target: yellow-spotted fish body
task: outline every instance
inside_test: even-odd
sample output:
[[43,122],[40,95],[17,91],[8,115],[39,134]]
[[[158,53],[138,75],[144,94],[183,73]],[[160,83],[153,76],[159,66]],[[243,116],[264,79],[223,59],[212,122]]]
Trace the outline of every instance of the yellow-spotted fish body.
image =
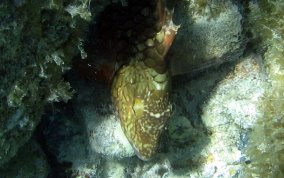
[[[135,151],[138,157],[143,160],[149,160],[155,153],[159,142],[159,138],[164,128],[167,121],[171,115],[172,107],[170,100],[171,78],[166,64],[165,57],[168,50],[176,34],[178,27],[173,24],[172,19],[172,13],[165,8],[162,0],[150,1],[152,2],[156,2],[156,9],[154,17],[156,17],[156,23],[151,24],[152,26],[147,30],[148,26],[139,32],[139,35],[143,35],[143,38],[137,36],[137,38],[133,40],[133,55],[129,57],[128,62],[117,71],[113,80],[112,87],[112,99],[119,116],[121,122],[121,126],[125,134]],[[149,12],[145,8],[141,8],[141,14]],[[156,33],[146,33],[151,31]]]
[[144,160],[149,160],[155,152],[158,144],[158,140],[167,120],[170,116],[171,110],[171,106],[169,98],[170,84],[170,80],[169,73],[167,72],[160,74],[148,67],[141,61],[122,67],[117,73],[112,86],[112,97],[120,118],[122,128],[126,136],[135,150],[138,157]]

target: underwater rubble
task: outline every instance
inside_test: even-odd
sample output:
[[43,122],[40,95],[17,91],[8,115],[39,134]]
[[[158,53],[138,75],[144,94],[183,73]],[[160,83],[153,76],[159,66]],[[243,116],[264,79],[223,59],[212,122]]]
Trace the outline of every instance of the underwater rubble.
[[276,178],[284,176],[284,142],[283,134],[284,126],[283,99],[284,33],[283,2],[279,0],[240,1],[236,0],[223,1],[219,0],[167,0],[168,7],[174,7],[173,22],[181,26],[166,58],[172,75],[172,89],[171,94],[173,110],[162,134],[157,152],[150,161],[143,161],[137,157],[135,151],[122,130],[117,112],[112,104],[110,86],[93,79],[87,67],[77,71],[74,61],[87,61],[87,57],[97,61],[109,54],[99,54],[100,44],[97,27],[101,13],[110,4],[118,4],[125,8],[131,3],[135,4],[136,0],[117,1],[93,0],[51,1],[5,0],[0,2],[0,112],[0,177],[88,177],[92,178],[117,177],[125,178],[132,177],[206,178],[217,177],[235,178],[252,177],[269,177]]

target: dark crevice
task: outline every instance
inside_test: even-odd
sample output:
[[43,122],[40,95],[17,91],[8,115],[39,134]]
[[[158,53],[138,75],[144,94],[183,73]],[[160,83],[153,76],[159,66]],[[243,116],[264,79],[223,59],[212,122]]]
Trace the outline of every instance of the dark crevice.
[[63,107],[61,106],[67,105],[64,103],[57,103],[59,104],[50,105],[46,108],[45,113],[42,117],[41,121],[37,127],[35,131],[34,136],[36,140],[45,154],[47,159],[47,161],[50,167],[50,171],[47,177],[48,178],[63,178],[68,177],[66,170],[72,166],[72,163],[66,162],[60,163],[57,158],[57,155],[51,150],[49,145],[48,144],[46,136],[44,132],[50,124],[52,122],[50,118],[51,118],[54,113],[55,112],[53,108],[57,108],[58,109]]

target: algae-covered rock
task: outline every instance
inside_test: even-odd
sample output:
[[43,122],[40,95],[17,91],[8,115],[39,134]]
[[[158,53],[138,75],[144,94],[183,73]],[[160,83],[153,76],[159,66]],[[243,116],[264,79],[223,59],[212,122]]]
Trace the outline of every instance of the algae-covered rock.
[[76,96],[72,98],[70,104],[63,109],[61,108],[60,112],[51,114],[45,122],[43,132],[47,147],[57,160],[60,165],[66,164],[69,165],[65,170],[69,176],[74,177],[78,176],[87,177],[85,176],[95,177],[109,174],[115,170],[121,173],[125,169],[125,165],[120,165],[124,160],[129,159],[135,155],[134,151],[124,134],[122,130],[118,119],[111,105],[109,89],[105,86],[103,86],[97,82],[86,80],[77,74],[73,70],[68,73],[68,78],[70,79],[72,86],[77,92]]
[[[118,120],[115,116],[108,94],[109,90],[94,82],[83,82],[72,74],[72,86],[81,93],[73,98],[71,108],[64,108],[60,114],[55,114],[50,117],[48,126],[44,131],[48,146],[60,163],[68,162],[71,166],[67,168],[73,177],[80,176],[123,177],[131,176],[136,177],[209,177],[229,177],[238,176],[242,170],[244,163],[250,159],[243,153],[247,143],[247,135],[259,117],[263,115],[262,108],[257,105],[262,99],[265,91],[266,81],[265,75],[261,61],[257,55],[251,55],[241,60],[236,66],[230,65],[222,65],[222,69],[212,70],[208,73],[204,73],[192,80],[187,76],[174,78],[173,93],[174,112],[160,143],[157,155],[150,161],[143,162],[134,156],[133,150],[127,151],[124,146],[123,133],[118,133],[116,125]],[[93,96],[97,100],[92,100]]]
[[251,42],[255,50],[256,50],[263,54],[265,67],[268,77],[267,79],[269,83],[266,89],[263,101],[258,104],[264,112],[263,116],[259,118],[252,130],[246,154],[250,157],[251,163],[245,166],[244,175],[246,177],[284,177],[284,140],[283,136],[284,132],[284,115],[283,111],[284,105],[283,95],[284,91],[284,53],[283,49],[284,43],[284,2],[280,0],[272,1],[261,0],[256,3],[250,3],[249,6],[250,13],[248,17],[248,31],[250,31],[252,35]]
[[217,66],[224,62],[238,59],[242,54],[244,49],[245,43],[242,25],[242,16],[241,11],[237,4],[230,1],[225,1],[215,0],[211,1],[207,0],[188,0],[184,1],[178,1],[175,7],[175,17],[174,22],[181,25],[179,29],[175,40],[169,53],[168,58],[170,62],[170,66],[173,74],[193,73],[212,66]]
[[22,146],[19,150],[19,154],[13,158],[11,160],[9,163],[4,165],[0,170],[0,172],[1,178],[23,177],[28,178],[43,178],[47,177],[50,168],[47,161],[46,156],[43,152],[38,144],[32,139]]
[[[80,27],[75,31],[76,24],[73,24],[75,21],[65,9],[66,4],[61,1],[11,1],[5,0],[0,2],[0,86],[0,96],[1,100],[0,105],[0,166],[7,162],[10,158],[14,156],[19,148],[30,138],[41,117],[45,105],[54,102],[69,100],[72,96],[72,91],[68,82],[64,81],[62,76],[71,66],[71,59],[80,52],[78,48],[79,38],[84,37],[80,31]],[[81,30],[84,30],[83,26],[81,22]],[[85,20],[81,19],[82,23]]]
[[266,82],[265,79],[265,73],[262,69],[262,65],[257,56],[251,55],[238,62],[235,66],[223,65],[221,69],[216,70],[212,70],[189,82],[185,82],[185,80],[179,79],[184,83],[177,88],[174,88],[174,101],[176,105],[176,110],[169,123],[168,129],[169,139],[167,146],[170,151],[166,153],[166,157],[170,160],[173,171],[170,175],[176,175],[180,171],[185,175],[190,175],[193,177],[230,177],[237,176],[242,169],[242,162],[246,160],[243,154],[243,150],[246,144],[246,135],[253,126],[257,119],[262,113],[261,109],[257,106],[263,95]]
[[[247,131],[251,128],[259,114],[256,105],[263,93],[263,78],[261,78],[262,71],[260,65],[254,55],[244,59],[244,62],[237,65],[235,71],[231,65],[224,66],[219,70],[211,70],[207,73],[201,74],[193,80],[187,76],[179,76],[173,80],[173,93],[174,113],[162,138],[158,154],[151,160],[147,162],[142,162],[136,157],[129,158],[133,153],[129,145],[125,144],[122,133],[118,131],[118,119],[110,106],[111,102],[106,88],[101,87],[94,82],[77,82],[84,79],[71,77],[72,85],[78,93],[72,101],[72,107],[75,112],[66,116],[60,115],[56,120],[62,122],[60,126],[51,124],[45,132],[49,148],[56,156],[60,163],[67,162],[72,166],[67,168],[73,176],[79,176],[126,177],[130,176],[139,177],[223,177],[238,176],[243,164],[242,154]],[[201,68],[208,68],[208,62],[215,64],[226,59],[233,60],[242,53],[243,48],[241,20],[241,15],[237,6],[229,1],[224,4],[212,0],[212,4],[199,4],[205,11],[196,11],[191,17],[185,16],[179,19],[185,21],[190,20],[195,21],[192,26],[188,25],[181,34],[180,40],[187,42],[191,39],[190,34],[196,34],[191,36],[199,46],[193,49],[192,53],[184,53],[190,48],[180,41],[176,42],[177,46],[173,48],[170,60],[178,66],[178,58],[183,66],[189,65],[183,60],[199,54],[199,59],[193,62],[197,61]],[[192,9],[197,8],[197,5],[187,3],[186,5]],[[210,12],[206,12],[206,8],[219,7]],[[190,72],[191,68],[179,69],[183,72]],[[195,29],[194,33],[186,33],[187,27],[191,30]],[[208,46],[208,53],[200,52],[200,48],[205,50]],[[200,25],[205,24],[204,29],[194,24]],[[177,13],[184,12],[176,8]],[[246,118],[245,122],[241,122],[241,118]],[[177,5],[182,6],[182,1]],[[180,57],[181,53],[186,58]],[[250,106],[245,109],[245,105]]]
[[[44,124],[42,125],[42,129],[43,134],[41,139],[44,140],[46,149],[49,153],[49,157],[51,154],[55,162],[52,162],[53,169],[50,174],[51,177],[87,177],[89,176],[94,177],[100,174],[100,169],[101,159],[99,154],[92,150],[89,144],[88,134],[85,129],[86,129],[84,123],[82,119],[76,117],[71,107],[67,107],[66,109],[62,109],[60,112],[54,113],[50,115],[44,120]],[[57,169],[54,169],[55,165],[57,165]]]
[[[119,120],[114,112],[113,106],[111,106],[111,102],[109,94],[110,91],[105,87],[101,86],[97,83],[93,83],[93,86],[90,86],[83,82],[80,84],[77,83],[77,87],[74,86],[75,89],[81,93],[74,99],[74,107],[78,118],[80,118],[84,124],[84,127],[87,134],[89,143],[87,146],[90,147],[89,149],[101,155],[106,158],[111,158],[120,159],[134,156],[135,154],[121,127]],[[96,98],[96,100],[93,99]]]
[[[53,170],[52,176],[85,177],[284,177],[283,111],[284,104],[283,95],[284,64],[283,59],[284,34],[283,11],[284,6],[282,0],[270,1],[260,0],[249,4],[250,13],[248,17],[247,30],[252,34],[251,45],[259,54],[243,57],[240,61],[224,65],[217,69],[211,69],[194,77],[182,75],[173,78],[173,89],[172,94],[174,112],[163,135],[156,155],[152,160],[144,162],[133,156],[134,152],[121,131],[118,118],[111,105],[109,91],[97,83],[88,81],[69,72],[68,78],[77,94],[67,105],[54,105],[52,112],[47,114],[48,119],[41,124],[41,132],[45,150],[52,158],[51,167],[61,166],[60,170]],[[103,1],[73,0],[68,2],[59,0],[55,1],[5,0],[0,3],[0,96],[1,100],[0,107],[0,158],[0,176],[13,177],[19,175],[23,177],[43,177],[47,176],[48,166],[42,153],[34,143],[27,142],[41,118],[44,106],[54,102],[69,100],[73,94],[69,84],[61,77],[71,66],[71,59],[78,54],[84,59],[87,54],[83,46],[87,24],[95,16],[94,11],[99,11],[109,2]],[[178,2],[175,11],[177,24],[181,23],[177,38],[168,57],[170,61],[173,74],[191,73],[228,61],[234,61],[243,53],[244,43],[241,11],[235,1],[205,0],[187,0]],[[36,170],[29,171],[32,166],[38,166]],[[27,155],[29,164],[23,163]],[[120,1],[126,6],[128,1]]]

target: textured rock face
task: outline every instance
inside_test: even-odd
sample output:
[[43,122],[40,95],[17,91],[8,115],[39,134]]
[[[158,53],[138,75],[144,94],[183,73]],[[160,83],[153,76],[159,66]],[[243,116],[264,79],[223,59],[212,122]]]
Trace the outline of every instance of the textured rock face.
[[73,1],[63,5],[63,1],[38,1],[34,2],[22,0],[16,1],[3,0],[0,4],[0,70],[0,101],[0,166],[7,162],[10,158],[14,156],[19,148],[30,138],[41,117],[44,106],[49,103],[69,100],[72,96],[72,91],[68,83],[63,80],[62,75],[71,67],[71,60],[73,56],[80,53],[78,46],[79,44],[80,30],[75,31],[71,24],[76,22],[65,9],[75,3],[79,6],[81,1]]
[[265,67],[265,71],[267,74],[267,80],[269,83],[262,102],[259,104],[264,113],[254,126],[250,136],[249,144],[246,152],[247,156],[251,158],[252,162],[246,166],[246,170],[244,172],[244,177],[250,177],[254,176],[259,177],[284,177],[284,141],[283,137],[284,127],[284,115],[283,111],[284,105],[283,95],[284,91],[284,53],[283,49],[284,41],[284,14],[282,9],[284,8],[284,2],[280,0],[270,1],[261,0],[256,3],[250,2],[248,6],[250,12],[248,16],[248,31],[251,32],[252,36],[251,42],[254,48],[262,54]]
[[[78,95],[72,99],[72,105],[55,114],[52,114],[45,125],[44,134],[44,138],[46,141],[48,150],[56,157],[59,164],[65,164],[70,165],[63,169],[70,174],[66,175],[62,172],[56,172],[54,176],[73,177],[79,176],[86,177],[104,177],[101,172],[109,172],[107,171],[117,169],[123,173],[124,165],[118,165],[123,160],[130,160],[135,155],[134,151],[123,132],[118,119],[111,104],[110,94],[110,90],[96,82],[84,81],[84,78],[79,77],[72,73],[71,76],[72,80],[71,84],[78,93]],[[109,166],[107,165],[115,165],[107,170],[104,168]]]
[[244,40],[242,24],[242,20],[243,18],[238,6],[230,1],[223,2],[216,0],[210,1],[200,1],[188,0],[178,3],[175,7],[175,17],[174,22],[181,25],[178,33],[170,51],[168,58],[173,75],[188,73],[194,73],[197,71],[208,68],[212,66],[217,66],[225,62],[235,60],[242,55],[244,48]]
[[46,159],[46,155],[43,152],[38,144],[33,139],[29,141],[28,141],[24,146],[19,149],[19,154],[13,158],[11,160],[8,164],[6,164],[1,168],[0,169],[0,176],[4,178],[16,177],[35,178],[33,177],[42,178],[46,178],[49,172],[49,165]]
[[[78,117],[83,121],[87,134],[88,143],[84,146],[93,152],[94,152],[94,155],[99,154],[106,158],[123,159],[134,155],[134,151],[131,146],[123,132],[119,120],[114,113],[110,112],[111,104],[106,98],[110,97],[108,92],[102,92],[98,93],[97,89],[101,87],[97,84],[95,84],[95,87],[88,87],[86,84],[82,83],[82,87],[76,89],[79,91],[84,91],[84,94],[79,96],[76,100],[74,107]],[[101,101],[97,103],[92,101],[94,97],[97,98],[101,98]]]
[[[46,104],[59,101],[66,101],[71,98],[72,94],[69,84],[62,79],[61,75],[70,68],[71,58],[80,53],[83,59],[86,54],[83,49],[82,42],[88,21],[108,3],[104,1],[96,1],[74,0],[67,3],[62,1],[37,1],[37,3],[32,3],[29,1],[19,0],[11,1],[5,0],[0,3],[1,34],[0,45],[1,52],[0,83],[1,88],[0,93],[1,102],[0,107],[1,116],[0,135],[0,165],[6,162],[15,155],[19,147],[23,145],[30,137],[34,129],[40,120],[43,108]],[[206,13],[206,5],[203,12],[199,12],[201,8],[193,3],[189,3],[185,2],[188,7],[193,10],[195,15],[191,18],[183,17],[178,19],[183,19],[181,23],[183,27],[177,45],[173,51],[175,57],[173,60],[177,69],[172,71],[181,71],[185,72],[192,71],[187,68],[184,71],[181,66],[186,66],[188,61],[193,61],[181,56],[184,52],[179,50],[180,45],[185,46],[186,51],[191,48],[195,54],[201,54],[197,49],[206,41],[211,41],[209,46],[213,46],[212,40],[218,35],[217,31],[221,29],[225,26],[234,26],[236,29],[226,36],[229,45],[232,41],[231,34],[237,34],[240,30],[238,23],[240,19],[239,14],[234,5],[227,3],[225,10],[215,17],[209,20],[203,20],[199,13]],[[196,43],[195,48],[183,44],[189,39],[187,31],[189,28],[193,32],[192,38]],[[204,22],[207,26],[201,29],[197,25],[191,28],[187,20],[195,18],[196,24],[201,24]],[[218,47],[214,46],[207,55],[206,59],[222,56],[224,51],[219,54],[209,55],[214,51],[218,51]],[[209,30],[206,28],[217,21],[220,25]],[[183,14],[182,3],[176,8],[176,12]],[[235,15],[236,20],[227,25],[230,17]],[[226,48],[226,51],[233,51],[233,48]],[[204,36],[209,31],[213,32],[208,36]],[[201,62],[199,65],[205,66]],[[189,14],[188,10],[185,14]],[[203,56],[197,58],[203,58]]]
[[[75,113],[69,113],[73,109],[68,108],[60,114],[55,115],[54,120],[44,132],[50,148],[55,154],[61,163],[68,162],[73,166],[69,168],[73,175],[81,176],[122,177],[132,176],[137,177],[160,177],[164,176],[175,177],[185,177],[190,175],[194,177],[230,177],[237,176],[243,169],[242,165],[251,160],[244,154],[248,139],[247,135],[264,111],[258,104],[265,92],[266,82],[265,74],[262,68],[262,64],[257,56],[251,55],[234,66],[223,65],[222,69],[214,70],[203,74],[193,80],[189,80],[186,76],[174,78],[173,87],[173,93],[174,113],[168,124],[155,157],[151,161],[142,162],[135,156],[134,152],[120,128],[119,119],[115,116],[115,112],[110,105],[109,91],[96,83],[85,83],[74,77],[72,85],[78,91],[82,91],[72,102]],[[92,98],[96,98],[95,102]]]
[[[78,94],[70,103],[61,107],[54,105],[55,111],[60,107],[61,111],[52,113],[44,129],[46,148],[57,160],[63,168],[61,173],[67,170],[69,177],[222,177],[251,177],[256,175],[260,177],[283,177],[283,130],[284,126],[283,119],[283,55],[283,1],[251,1],[248,7],[250,11],[248,28],[252,35],[252,46],[263,53],[242,58],[240,62],[222,66],[216,70],[212,69],[193,78],[185,75],[173,77],[173,116],[167,126],[155,159],[143,163],[137,158],[121,129],[119,121],[113,107],[111,107],[110,90],[90,81],[84,83],[82,78],[72,76],[70,80]],[[43,108],[48,103],[67,100],[71,97],[70,86],[60,77],[70,66],[70,58],[80,53],[83,59],[86,54],[82,45],[83,33],[86,24],[93,14],[88,10],[91,1],[95,10],[99,10],[108,2],[100,1],[75,0],[67,3],[60,1],[39,1],[33,5],[26,0],[5,0],[0,3],[0,113],[0,175],[30,177],[46,177],[48,168],[45,158],[33,143],[25,146],[41,117]],[[228,1],[187,0],[178,2],[175,10],[177,23],[181,23],[180,32],[168,58],[171,62],[173,74],[187,73],[235,59],[242,53],[243,40],[241,23],[242,17],[236,5]],[[22,156],[30,155],[29,164]],[[36,170],[30,171],[33,166],[38,166]],[[11,159],[17,153],[15,159]],[[10,160],[12,164],[6,164]]]

